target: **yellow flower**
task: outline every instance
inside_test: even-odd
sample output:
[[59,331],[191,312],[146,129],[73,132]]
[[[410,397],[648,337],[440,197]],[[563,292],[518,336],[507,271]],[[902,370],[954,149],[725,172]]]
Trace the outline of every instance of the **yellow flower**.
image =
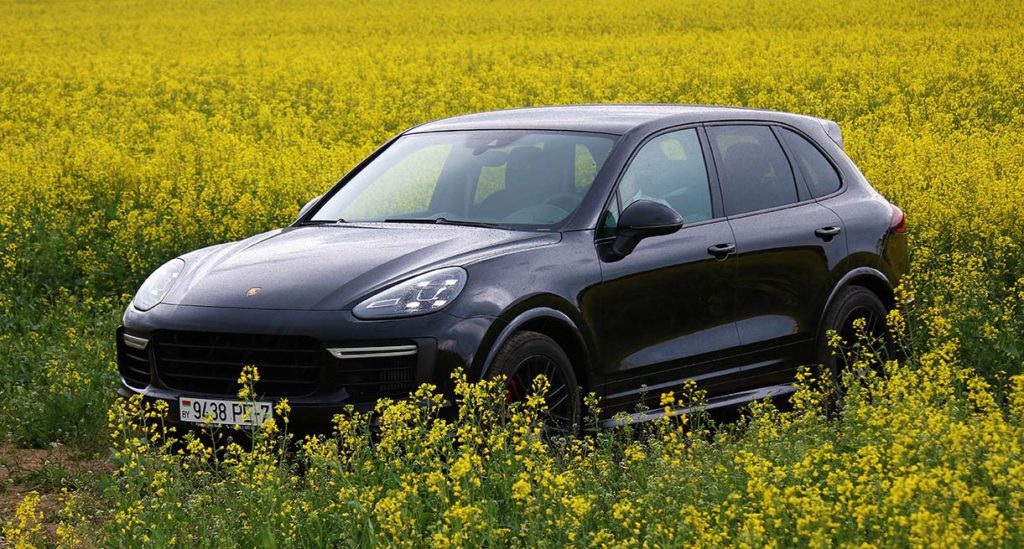
[[26,549],[34,547],[41,531],[42,526],[43,512],[36,510],[40,500],[39,494],[34,491],[28,493],[17,505],[13,519],[3,526],[2,532],[8,543],[18,549]]
[[532,490],[530,483],[527,478],[522,478],[522,477],[514,483],[512,487],[512,496],[514,500],[522,501],[528,498]]

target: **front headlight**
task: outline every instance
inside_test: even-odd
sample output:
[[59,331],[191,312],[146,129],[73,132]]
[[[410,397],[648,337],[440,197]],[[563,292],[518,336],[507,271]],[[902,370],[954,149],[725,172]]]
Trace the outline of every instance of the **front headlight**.
[[151,309],[162,301],[183,270],[185,263],[182,259],[174,259],[164,264],[149,276],[139,289],[133,300],[134,308],[144,311]]
[[365,320],[406,317],[426,314],[440,310],[457,297],[465,285],[467,278],[465,270],[459,267],[450,267],[423,274],[396,285],[365,300],[354,308],[353,313],[356,317]]

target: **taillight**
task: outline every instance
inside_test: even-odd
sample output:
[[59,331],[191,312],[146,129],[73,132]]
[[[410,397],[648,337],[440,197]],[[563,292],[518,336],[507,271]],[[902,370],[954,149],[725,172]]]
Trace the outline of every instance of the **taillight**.
[[891,205],[892,211],[892,218],[890,228],[892,232],[899,234],[906,234],[909,230],[908,224],[905,216],[902,210],[895,205]]

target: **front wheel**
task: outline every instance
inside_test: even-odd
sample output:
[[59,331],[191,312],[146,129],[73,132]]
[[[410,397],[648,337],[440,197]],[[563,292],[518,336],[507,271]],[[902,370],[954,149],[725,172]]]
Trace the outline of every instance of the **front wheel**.
[[546,431],[560,433],[571,433],[580,422],[581,404],[580,388],[570,362],[564,351],[554,340],[540,333],[524,331],[514,334],[506,341],[497,354],[487,376],[491,378],[502,376],[506,379],[506,402],[522,402],[531,394],[534,380],[538,375],[544,375],[550,384],[544,397],[547,408],[545,419]]

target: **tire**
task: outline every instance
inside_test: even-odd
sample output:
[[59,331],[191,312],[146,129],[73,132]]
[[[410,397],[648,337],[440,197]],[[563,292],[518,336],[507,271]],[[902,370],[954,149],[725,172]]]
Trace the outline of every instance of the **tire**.
[[541,374],[546,375],[550,384],[549,391],[545,396],[549,408],[545,422],[547,430],[554,433],[573,433],[579,424],[581,415],[581,391],[571,364],[564,350],[551,338],[537,332],[524,331],[515,333],[503,344],[485,377],[492,378],[504,376],[508,382],[507,398],[510,402],[524,400],[529,395],[533,379]]
[[861,286],[848,286],[838,292],[826,313],[823,321],[821,335],[817,344],[817,361],[832,372],[833,382],[838,383],[840,374],[846,365],[841,349],[837,355],[829,344],[829,332],[835,330],[846,341],[852,344],[856,339],[853,325],[854,319],[866,318],[866,332],[881,340],[887,353],[892,351],[892,343],[886,327],[886,317],[888,310],[879,297],[873,291]]

